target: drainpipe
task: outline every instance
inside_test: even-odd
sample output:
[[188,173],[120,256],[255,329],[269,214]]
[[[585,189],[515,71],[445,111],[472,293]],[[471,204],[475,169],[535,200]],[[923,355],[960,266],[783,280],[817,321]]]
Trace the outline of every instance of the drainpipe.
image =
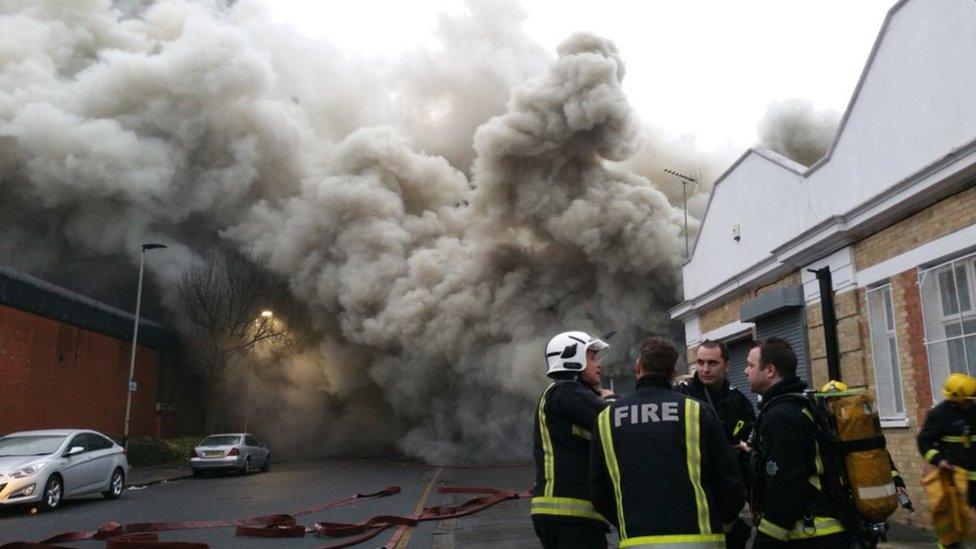
[[832,279],[830,268],[825,266],[819,269],[808,269],[808,272],[814,273],[819,283],[819,288],[825,345],[829,380],[841,381],[840,358],[837,336],[837,322],[835,312]]

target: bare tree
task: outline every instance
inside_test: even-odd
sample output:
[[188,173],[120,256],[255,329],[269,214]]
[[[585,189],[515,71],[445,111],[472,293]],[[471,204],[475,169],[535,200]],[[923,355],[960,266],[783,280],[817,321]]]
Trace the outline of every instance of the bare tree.
[[206,429],[211,432],[216,426],[221,394],[221,382],[231,364],[249,353],[260,343],[288,344],[288,334],[279,314],[262,313],[272,307],[279,289],[277,280],[260,267],[256,258],[225,250],[213,250],[205,256],[204,261],[189,268],[183,273],[177,287],[177,297],[182,318],[183,331],[191,359],[200,373],[207,399]]

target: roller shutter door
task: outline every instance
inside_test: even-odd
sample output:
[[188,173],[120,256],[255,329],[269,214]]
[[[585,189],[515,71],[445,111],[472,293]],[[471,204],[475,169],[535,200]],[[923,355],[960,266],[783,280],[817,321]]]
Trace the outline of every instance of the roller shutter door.
[[810,384],[804,310],[802,307],[755,320],[756,331],[758,339],[763,339],[771,337],[777,337],[788,340],[798,358],[797,371],[797,376],[806,383]]
[[757,404],[757,396],[750,390],[748,380],[744,372],[747,362],[747,357],[752,345],[752,341],[751,337],[748,337],[726,342],[729,348],[730,362],[727,378],[730,384],[735,387],[743,394],[751,400],[754,406]]

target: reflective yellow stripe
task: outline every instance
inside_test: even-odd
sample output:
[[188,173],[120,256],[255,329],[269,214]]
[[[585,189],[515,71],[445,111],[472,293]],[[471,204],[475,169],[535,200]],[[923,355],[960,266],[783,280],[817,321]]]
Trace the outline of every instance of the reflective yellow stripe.
[[708,503],[701,482],[701,458],[699,417],[700,405],[694,399],[686,399],[685,404],[685,428],[688,476],[694,490],[696,503],[699,532],[703,534],[711,532]]
[[722,534],[708,534],[706,535],[671,535],[643,536],[621,540],[619,547],[651,547],[663,545],[681,545],[683,549],[712,548],[724,547],[725,536]]
[[621,539],[627,538],[622,500],[622,496],[620,474],[618,463],[613,445],[610,418],[612,406],[604,409],[598,417],[598,429],[607,469],[612,482],[615,496],[617,517],[618,519],[618,528]]
[[976,480],[976,472],[972,471],[967,471],[967,476],[968,480],[972,481]]
[[771,522],[765,519],[761,519],[757,530],[773,538],[781,541],[785,541],[789,539],[790,531]]
[[531,501],[531,515],[540,515],[567,516],[586,518],[608,524],[607,520],[597,512],[590,501],[575,498],[559,497],[534,497]]
[[571,431],[573,435],[583,438],[587,440],[592,440],[592,436],[591,431],[575,424],[571,426]]
[[743,420],[739,420],[735,426],[732,435],[735,436],[740,432],[745,425],[745,423]]
[[811,412],[805,407],[801,409],[801,410],[804,415],[807,416],[810,421],[814,421],[814,418]]
[[782,541],[801,539],[807,539],[825,536],[845,531],[843,525],[836,519],[828,517],[814,517],[814,524],[812,528],[805,527],[802,520],[798,521],[792,530],[788,530],[765,519],[761,519],[758,527],[758,531],[776,539]]
[[819,443],[815,441],[815,468],[816,474],[809,478],[809,482],[818,490],[822,490],[822,486],[820,477],[823,473],[824,470],[820,451],[819,447]]
[[939,450],[934,448],[929,450],[925,453],[924,458],[927,461],[931,461],[933,457],[939,453]]
[[548,394],[555,385],[553,382],[543,393],[538,408],[538,416],[540,435],[542,442],[544,457],[544,476],[545,482],[543,495],[547,497],[553,497],[555,476],[554,467],[554,452],[551,437],[546,422],[546,418],[544,410]]
[[967,436],[963,435],[948,435],[941,437],[941,441],[945,442],[954,443],[959,443],[976,442],[976,435],[971,435]]

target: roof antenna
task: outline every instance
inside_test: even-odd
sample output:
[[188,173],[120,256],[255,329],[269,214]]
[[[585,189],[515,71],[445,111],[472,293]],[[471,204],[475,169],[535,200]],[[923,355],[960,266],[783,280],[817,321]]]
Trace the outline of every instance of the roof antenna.
[[688,223],[687,190],[687,184],[695,184],[697,189],[698,178],[687,175],[665,168],[664,172],[679,178],[683,188],[684,229],[685,244],[686,252],[685,257],[686,259],[690,258]]

